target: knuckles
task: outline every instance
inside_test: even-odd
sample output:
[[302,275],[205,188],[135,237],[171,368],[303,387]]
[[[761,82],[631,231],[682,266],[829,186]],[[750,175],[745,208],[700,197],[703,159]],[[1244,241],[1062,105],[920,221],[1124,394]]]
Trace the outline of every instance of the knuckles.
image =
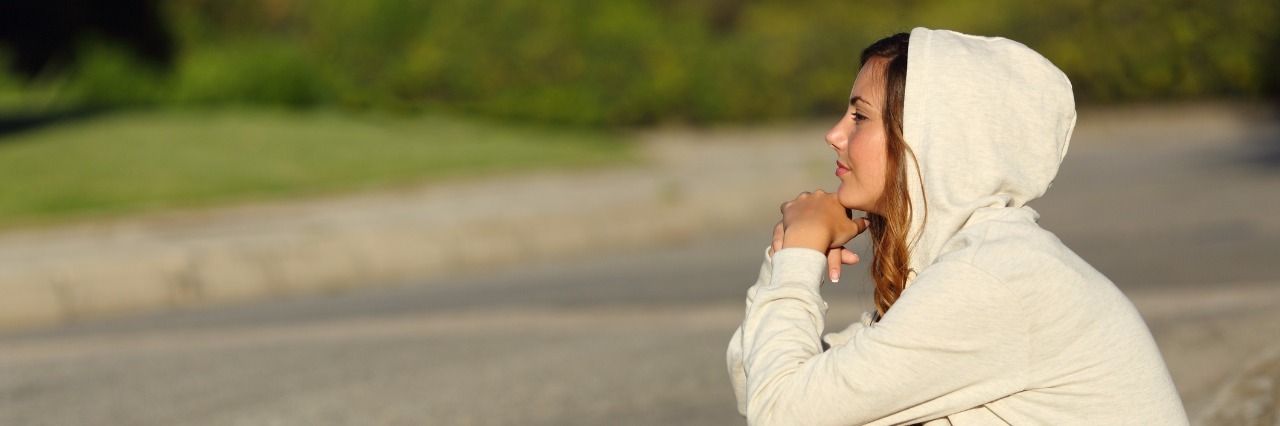
[[783,203],[779,206],[779,210],[785,214],[787,210],[798,203],[803,203],[806,205],[813,203],[838,202],[835,198],[835,194],[828,193],[821,189],[803,192],[798,195],[792,200]]
[[834,194],[828,193],[821,189],[819,189],[809,192],[810,191],[803,192],[798,195],[792,200],[787,203],[793,203],[799,201],[806,200],[812,198],[830,198],[834,197]]

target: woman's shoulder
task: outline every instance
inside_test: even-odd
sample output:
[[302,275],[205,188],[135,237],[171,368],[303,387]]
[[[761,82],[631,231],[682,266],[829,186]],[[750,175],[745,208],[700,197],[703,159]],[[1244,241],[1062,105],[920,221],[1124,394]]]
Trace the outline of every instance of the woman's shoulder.
[[1114,289],[1114,284],[1063,243],[1056,235],[1042,228],[1033,220],[991,220],[976,226],[966,227],[951,240],[952,249],[938,258],[938,262],[958,261],[970,264],[1011,286],[1018,287],[1028,286],[1041,290],[1063,287],[1095,290],[1100,287]]
[[[1112,281],[1071,250],[1052,233],[1040,227],[1033,221],[991,221],[963,231],[956,236],[965,242],[938,259],[938,263],[957,262],[966,264],[989,275],[1011,293],[1027,311],[1058,322],[1085,312],[1114,319],[1125,318],[1137,318],[1136,309]],[[1088,318],[1076,318],[1087,323]]]

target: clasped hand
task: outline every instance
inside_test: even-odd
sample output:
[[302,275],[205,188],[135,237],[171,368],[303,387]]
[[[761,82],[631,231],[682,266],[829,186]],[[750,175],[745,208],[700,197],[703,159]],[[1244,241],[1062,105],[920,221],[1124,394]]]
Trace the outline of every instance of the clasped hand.
[[857,255],[844,247],[849,241],[866,230],[870,221],[866,218],[852,219],[850,210],[843,207],[839,202],[836,195],[817,190],[802,193],[793,200],[783,203],[780,208],[784,218],[775,226],[770,254],[784,248],[810,248],[827,254],[829,275],[832,282],[838,282],[842,264],[855,264],[859,260]]

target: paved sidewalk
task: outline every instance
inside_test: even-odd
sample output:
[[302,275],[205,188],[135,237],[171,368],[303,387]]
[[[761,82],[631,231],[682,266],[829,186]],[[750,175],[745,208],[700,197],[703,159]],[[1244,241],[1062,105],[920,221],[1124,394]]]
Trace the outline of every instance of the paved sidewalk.
[[1185,288],[1172,290],[1150,289],[1127,292],[1150,326],[1194,425],[1274,425],[1280,409],[1276,399],[1280,377],[1280,319],[1280,282],[1207,284],[1202,288]]

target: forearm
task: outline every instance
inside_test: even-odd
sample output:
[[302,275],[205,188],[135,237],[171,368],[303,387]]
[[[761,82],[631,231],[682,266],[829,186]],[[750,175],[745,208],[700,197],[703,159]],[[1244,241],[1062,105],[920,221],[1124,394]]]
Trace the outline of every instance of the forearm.
[[785,249],[773,255],[774,274],[769,283],[759,288],[742,324],[740,340],[743,350],[743,368],[746,379],[744,392],[745,404],[740,405],[751,420],[759,420],[776,416],[772,409],[783,399],[794,396],[787,390],[792,387],[792,374],[811,358],[821,353],[821,337],[827,304],[817,294],[826,268],[826,256],[813,250]]
[[[746,377],[743,365],[742,327],[740,326],[733,334],[726,352],[726,359],[728,371],[738,405],[738,409],[741,414],[746,415],[745,397]],[[761,266],[756,282],[748,289],[745,303],[747,312],[751,309],[756,292],[771,281],[772,273],[772,248],[768,247],[765,252],[764,260]]]
[[823,352],[820,341],[826,307],[819,294],[822,262],[820,256],[809,250],[783,250],[774,255],[773,280],[757,292],[739,336],[744,353],[745,411],[752,424],[910,424],[957,413],[1024,389],[1027,343],[1022,314],[1015,309],[997,309],[1016,305],[1016,298],[1003,285],[981,271],[964,264],[935,265],[931,272],[951,279],[931,281],[925,273],[894,307],[894,311],[873,326],[863,323],[848,331],[843,343]]

